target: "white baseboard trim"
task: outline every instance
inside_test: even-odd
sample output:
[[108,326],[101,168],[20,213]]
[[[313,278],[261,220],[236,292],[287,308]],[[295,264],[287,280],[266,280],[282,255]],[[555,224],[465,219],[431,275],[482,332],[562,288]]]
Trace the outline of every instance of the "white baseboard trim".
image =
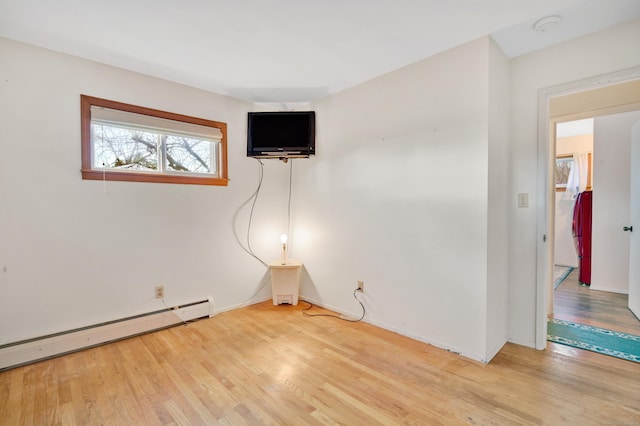
[[267,297],[256,299],[251,299],[239,304],[231,305],[219,309],[215,309],[212,313],[212,316],[218,315],[218,314],[231,311],[242,308],[257,304],[262,303],[268,300],[272,300],[272,296],[270,295]]
[[191,320],[213,316],[213,299],[209,299],[153,312],[55,334],[8,344],[0,345],[0,371],[87,348],[173,326]]
[[[299,301],[310,303],[315,306],[317,306],[334,312],[340,315],[344,319],[352,320],[353,319],[357,319],[361,317],[362,313],[354,313],[346,311],[331,305],[326,304],[320,301],[307,297],[303,295],[299,295]],[[371,323],[366,316],[360,321],[363,322]]]
[[482,361],[485,363],[490,363],[490,362],[500,351],[507,343],[507,338],[505,337],[504,336],[501,342],[496,344],[493,348],[489,348],[485,360]]
[[[507,342],[512,343],[517,345],[536,349],[540,349],[541,348],[536,348],[536,344],[535,341],[518,339],[516,338],[509,338],[508,337]],[[545,342],[546,344],[546,339]]]
[[[484,363],[488,363],[490,359],[487,359],[486,355],[478,353],[473,353],[467,352],[459,348],[429,339],[427,339],[421,336],[376,320],[372,320],[366,316],[362,321],[383,329],[399,334],[420,342],[457,354],[470,359]],[[359,315],[344,311],[330,305],[327,305],[309,298],[300,295],[300,300],[307,301],[312,304],[338,313],[342,316],[348,318],[359,318]]]

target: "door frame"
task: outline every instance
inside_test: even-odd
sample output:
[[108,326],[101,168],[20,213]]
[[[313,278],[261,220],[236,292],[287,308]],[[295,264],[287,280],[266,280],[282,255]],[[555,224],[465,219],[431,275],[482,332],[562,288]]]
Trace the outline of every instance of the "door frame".
[[[640,66],[632,68],[546,88],[539,91],[538,96],[538,146],[537,185],[536,266],[536,315],[535,322],[536,326],[535,341],[536,349],[545,349],[547,344],[547,319],[549,311],[549,306],[553,306],[553,292],[552,288],[555,229],[555,191],[554,170],[556,145],[555,140],[555,125],[551,126],[552,120],[550,113],[550,101],[555,98],[582,92],[586,92],[636,80],[640,80]],[[627,104],[583,111],[574,111],[575,119],[593,117],[638,109],[638,104]]]
[[[629,249],[630,253],[629,284],[627,305],[629,309],[636,318],[640,320],[640,294],[637,294],[640,290],[637,286],[639,283],[631,278],[636,278],[640,281],[640,276],[638,276],[640,266],[631,264],[631,253],[636,254],[639,248],[640,241],[635,240],[639,236],[630,236],[630,245]],[[630,189],[631,193],[630,200],[630,221],[629,225],[632,226],[634,219],[640,219],[633,213],[636,208],[639,207],[640,201],[637,197],[640,197],[640,193],[636,193],[634,197],[634,179],[640,178],[640,170],[634,171],[632,166],[630,169]],[[631,159],[631,166],[640,162],[640,120],[632,126],[631,151],[630,157]]]

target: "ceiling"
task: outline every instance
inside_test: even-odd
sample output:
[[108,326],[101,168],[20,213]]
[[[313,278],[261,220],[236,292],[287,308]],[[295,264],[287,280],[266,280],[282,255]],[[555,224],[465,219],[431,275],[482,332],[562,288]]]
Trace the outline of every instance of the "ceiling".
[[556,137],[559,138],[584,135],[589,135],[593,134],[594,124],[594,118],[588,118],[584,119],[557,123],[556,128]]
[[[316,100],[490,33],[510,58],[625,22],[640,18],[640,0],[326,0],[320,1],[292,0],[0,0],[0,36],[66,53],[252,102],[285,106]],[[536,21],[550,15],[559,16],[560,23],[544,32],[534,31],[533,26]]]

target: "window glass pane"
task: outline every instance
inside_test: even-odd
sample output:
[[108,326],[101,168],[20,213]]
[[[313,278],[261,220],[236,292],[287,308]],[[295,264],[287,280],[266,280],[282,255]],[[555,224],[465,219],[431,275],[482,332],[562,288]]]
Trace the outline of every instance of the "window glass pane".
[[556,183],[555,181],[557,187],[566,187],[568,180],[569,175],[573,164],[573,157],[569,157],[565,158],[556,158],[556,168],[555,175]]
[[214,158],[215,149],[214,142],[210,141],[178,136],[171,136],[166,136],[165,147],[166,145],[166,164],[167,170],[171,171],[201,173],[216,173],[216,162]]
[[93,124],[92,128],[94,144],[94,168],[100,168],[145,171],[158,171],[158,136],[153,133],[102,124]]

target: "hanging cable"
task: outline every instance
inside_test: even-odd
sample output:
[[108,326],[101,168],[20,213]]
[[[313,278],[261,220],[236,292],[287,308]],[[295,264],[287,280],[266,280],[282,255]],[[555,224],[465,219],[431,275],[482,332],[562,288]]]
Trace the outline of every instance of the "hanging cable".
[[254,211],[255,207],[259,194],[262,185],[264,174],[264,163],[260,159],[256,159],[260,165],[260,170],[259,183],[257,188],[255,192],[255,196],[252,203],[250,211],[248,224],[247,229],[246,241],[248,250],[251,255],[261,261],[265,266],[266,263],[258,258],[253,251],[251,247],[250,240],[250,234],[253,216]]
[[291,237],[290,236],[291,213],[292,188],[293,172],[293,159],[290,160],[289,181],[288,201],[287,214],[287,236]]
[[[258,185],[256,189],[247,200],[240,205],[234,214],[232,223],[234,238],[235,236],[236,241],[244,251],[261,263],[266,267],[269,265],[256,255],[251,248],[250,243],[250,236],[253,214],[263,181],[264,173],[264,165],[262,161],[256,158],[256,159],[260,165]],[[238,235],[236,226],[237,218],[242,209],[251,201],[252,201],[246,235],[246,248]]]

